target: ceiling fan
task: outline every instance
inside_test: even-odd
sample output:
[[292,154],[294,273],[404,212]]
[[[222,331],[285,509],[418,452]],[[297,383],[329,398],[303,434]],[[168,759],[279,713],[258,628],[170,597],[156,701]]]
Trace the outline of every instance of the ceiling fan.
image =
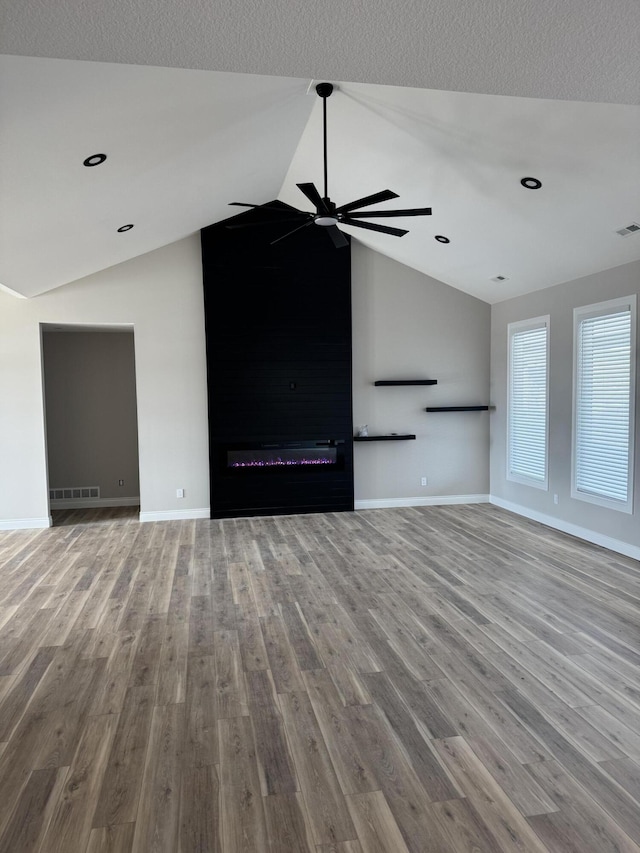
[[388,189],[337,207],[328,194],[327,139],[327,100],[334,88],[332,83],[323,82],[316,85],[316,91],[323,101],[324,188],[324,196],[320,194],[314,183],[298,183],[297,186],[315,207],[315,213],[293,209],[289,210],[266,204],[262,205],[234,202],[230,205],[273,211],[285,217],[281,219],[273,218],[267,221],[240,223],[231,223],[225,227],[236,228],[284,223],[296,223],[296,227],[271,242],[272,245],[311,225],[317,225],[324,228],[337,248],[348,246],[348,241],[337,225],[342,224],[349,225],[400,237],[407,233],[407,230],[363,221],[363,218],[386,218],[428,215],[432,213],[431,208],[417,208],[398,210],[386,210],[362,211],[358,209],[374,204],[396,198],[398,194]]

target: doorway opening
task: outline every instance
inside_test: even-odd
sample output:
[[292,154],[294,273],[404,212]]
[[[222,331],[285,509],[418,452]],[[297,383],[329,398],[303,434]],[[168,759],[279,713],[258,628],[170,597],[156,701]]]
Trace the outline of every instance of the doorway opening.
[[119,520],[128,523],[138,516],[140,502],[138,436],[134,333],[133,326],[102,326],[41,324],[48,493],[50,513],[54,526]]

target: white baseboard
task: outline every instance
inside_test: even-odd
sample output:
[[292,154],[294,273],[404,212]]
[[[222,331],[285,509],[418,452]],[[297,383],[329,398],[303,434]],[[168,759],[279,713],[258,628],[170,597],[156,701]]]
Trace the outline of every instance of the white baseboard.
[[140,497],[133,497],[111,498],[102,498],[54,499],[50,500],[50,509],[70,509],[110,507],[131,506],[138,506],[140,503]]
[[144,512],[140,512],[139,517],[140,522],[150,522],[174,520],[205,519],[210,519],[210,508],[207,507],[203,508],[180,510],[154,511]]
[[5,530],[34,529],[47,528],[51,526],[52,522],[51,516],[45,517],[26,518],[8,519],[0,519],[0,530]]
[[541,523],[547,526],[605,548],[636,560],[640,560],[640,547],[632,545],[623,541],[604,535],[580,526],[502,499],[495,496],[490,496],[490,502],[499,507]]
[[467,504],[486,503],[490,501],[490,496],[487,494],[472,494],[470,495],[448,495],[419,497],[358,500],[354,502],[354,510],[402,507],[433,506],[456,504]]

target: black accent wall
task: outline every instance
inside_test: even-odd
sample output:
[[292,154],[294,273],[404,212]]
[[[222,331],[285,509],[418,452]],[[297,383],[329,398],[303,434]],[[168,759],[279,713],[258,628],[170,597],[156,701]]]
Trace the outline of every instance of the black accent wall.
[[[272,247],[269,242],[296,225],[275,222],[271,225],[229,229],[221,222],[202,230],[202,243],[208,375],[211,489],[211,516],[215,518],[239,516],[353,510],[353,473],[351,361],[351,317],[350,246],[337,250],[321,227],[313,224]],[[341,465],[328,471],[320,466],[233,470],[225,466],[227,445],[295,441],[339,442]],[[225,222],[233,224],[282,217],[262,211],[251,211]]]

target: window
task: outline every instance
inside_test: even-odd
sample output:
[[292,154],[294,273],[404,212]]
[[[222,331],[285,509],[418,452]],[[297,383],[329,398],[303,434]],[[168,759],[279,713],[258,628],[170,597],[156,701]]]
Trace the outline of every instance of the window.
[[508,402],[507,451],[507,479],[547,490],[548,486],[548,375],[549,316],[509,324]]
[[632,296],[574,309],[574,390],[572,480],[572,497],[632,513],[632,489],[635,383],[635,347],[636,297]]

